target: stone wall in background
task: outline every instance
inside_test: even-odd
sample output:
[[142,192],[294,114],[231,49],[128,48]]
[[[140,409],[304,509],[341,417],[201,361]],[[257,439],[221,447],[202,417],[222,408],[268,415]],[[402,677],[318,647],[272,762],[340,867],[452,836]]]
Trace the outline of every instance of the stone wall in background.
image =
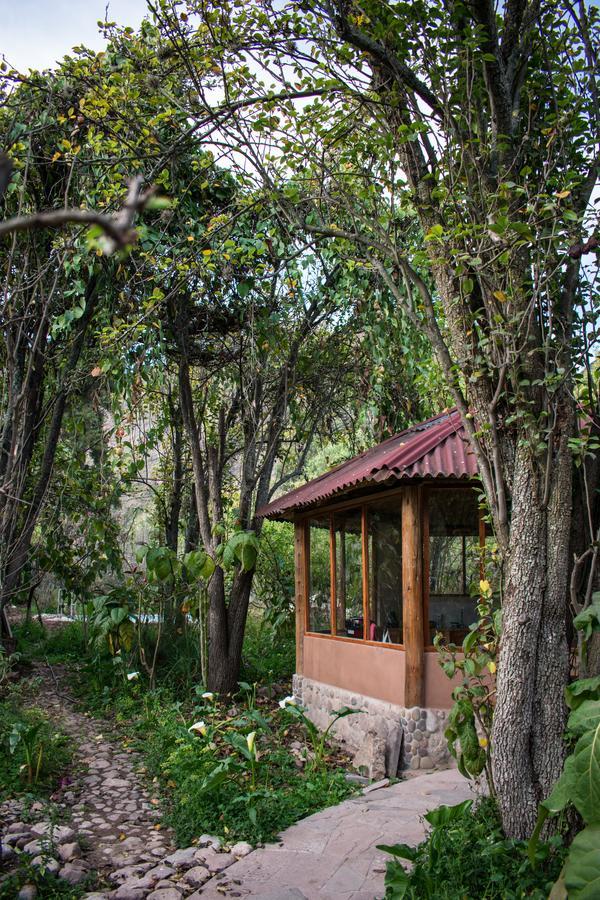
[[377,780],[385,776],[395,776],[402,768],[429,769],[449,766],[451,759],[444,734],[449,711],[417,708],[409,709],[312,680],[296,674],[293,681],[294,697],[303,707],[313,722],[323,731],[328,725],[334,712],[345,706],[361,710],[361,712],[339,720],[333,728],[334,733],[356,752],[353,765],[360,770],[364,769],[370,778]]

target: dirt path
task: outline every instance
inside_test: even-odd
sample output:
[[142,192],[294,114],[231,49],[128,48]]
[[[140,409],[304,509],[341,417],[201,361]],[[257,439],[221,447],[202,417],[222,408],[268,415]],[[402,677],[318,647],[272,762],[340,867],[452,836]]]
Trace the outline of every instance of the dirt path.
[[0,809],[0,837],[16,865],[20,851],[29,854],[37,865],[43,865],[73,885],[85,883],[96,873],[100,891],[85,895],[91,898],[113,898],[117,900],[173,900],[190,895],[217,872],[225,869],[237,859],[233,854],[221,852],[218,840],[208,836],[196,846],[175,851],[172,833],[161,826],[158,801],[145,787],[141,756],[126,748],[110,732],[112,724],[94,719],[84,712],[69,690],[67,674],[63,667],[38,664],[33,674],[35,680],[30,705],[41,708],[61,731],[72,737],[75,761],[70,781],[53,796],[53,807],[40,803],[34,804],[27,816],[20,801],[7,802]]

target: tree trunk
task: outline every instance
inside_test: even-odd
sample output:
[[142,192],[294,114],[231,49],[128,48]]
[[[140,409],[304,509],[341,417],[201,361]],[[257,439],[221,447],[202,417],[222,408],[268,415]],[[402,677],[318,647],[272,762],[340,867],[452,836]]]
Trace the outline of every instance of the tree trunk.
[[569,454],[560,452],[568,441],[570,430],[566,422],[555,458],[548,503],[544,506],[542,469],[524,444],[517,447],[512,495],[512,513],[509,546],[505,561],[506,585],[503,602],[503,623],[492,739],[494,778],[506,834],[524,839],[529,837],[534,827],[539,802],[547,796],[561,772],[565,753],[563,736],[566,719],[564,688],[568,680],[569,658],[565,625],[568,612],[568,560],[571,517],[571,460]]
[[237,689],[240,671],[242,647],[246,620],[253,576],[253,572],[236,572],[230,592],[229,606],[225,602],[225,587],[223,570],[217,568],[211,580],[209,588],[209,669],[208,686],[209,690],[222,694],[234,693]]

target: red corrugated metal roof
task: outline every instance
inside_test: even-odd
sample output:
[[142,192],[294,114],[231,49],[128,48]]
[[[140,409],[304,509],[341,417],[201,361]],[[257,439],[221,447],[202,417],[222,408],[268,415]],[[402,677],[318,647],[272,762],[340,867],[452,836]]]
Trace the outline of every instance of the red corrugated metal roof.
[[328,472],[262,507],[256,514],[260,517],[286,518],[294,511],[320,503],[332,497],[369,484],[413,478],[470,478],[477,475],[478,469],[475,457],[469,446],[460,415],[455,408],[408,429],[336,467]]

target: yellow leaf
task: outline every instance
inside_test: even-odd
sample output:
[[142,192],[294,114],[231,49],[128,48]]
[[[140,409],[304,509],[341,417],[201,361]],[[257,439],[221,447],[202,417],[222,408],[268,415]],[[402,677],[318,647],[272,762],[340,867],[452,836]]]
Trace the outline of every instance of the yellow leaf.
[[56,152],[53,156],[51,161],[54,162],[58,160],[60,158],[62,154],[60,152]]
[[491,674],[495,674],[495,673],[497,669],[496,663],[492,661],[488,665],[489,670]]
[[205,257],[208,257],[212,255],[212,250],[210,249],[206,249],[202,251],[202,252]]
[[119,841],[124,841],[126,838],[126,834],[124,833],[120,833],[119,836]]
[[498,301],[502,302],[506,302],[508,298],[505,292],[501,290],[493,291],[493,295]]
[[484,737],[480,737],[479,740],[479,745],[483,748],[487,747],[488,743],[488,740]]
[[564,199],[571,195],[571,191],[569,190],[564,190],[556,193],[556,197],[559,199]]
[[189,235],[187,238],[187,239],[189,242],[193,242],[195,239],[193,235]]

